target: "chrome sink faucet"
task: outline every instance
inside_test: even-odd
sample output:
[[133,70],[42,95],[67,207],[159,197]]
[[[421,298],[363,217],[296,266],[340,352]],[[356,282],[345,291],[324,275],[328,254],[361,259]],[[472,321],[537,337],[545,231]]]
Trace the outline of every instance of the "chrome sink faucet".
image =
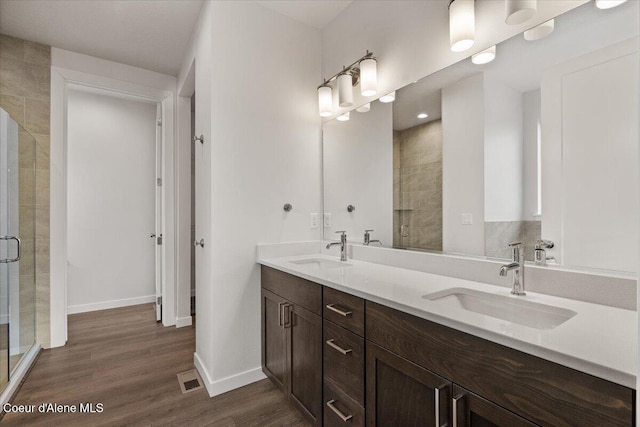
[[347,261],[347,240],[346,231],[336,231],[336,234],[341,234],[341,238],[340,242],[336,242],[327,244],[326,248],[329,249],[333,246],[337,245],[341,245],[341,254],[340,261]]
[[369,234],[375,230],[365,230],[364,239],[364,245],[368,245],[371,243],[377,243],[381,245],[382,247],[382,244],[380,240],[372,240],[370,237],[372,236]]
[[536,245],[535,243],[534,260],[535,264],[543,266],[547,264],[547,260],[551,260],[555,258],[551,257],[547,257],[545,249],[550,249],[554,247],[554,242],[549,240],[544,240],[540,239],[542,240],[537,240]]
[[512,247],[513,263],[502,265],[498,274],[503,277],[507,275],[509,271],[513,271],[513,278],[511,294],[521,296],[526,295],[525,290],[524,260],[521,260],[520,250],[522,246],[520,242],[508,244],[511,249]]

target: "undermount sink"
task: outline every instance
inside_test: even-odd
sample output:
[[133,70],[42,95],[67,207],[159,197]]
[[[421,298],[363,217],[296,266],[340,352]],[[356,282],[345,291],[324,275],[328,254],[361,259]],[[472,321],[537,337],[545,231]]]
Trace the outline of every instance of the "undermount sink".
[[562,324],[576,315],[575,311],[549,305],[527,301],[526,297],[512,297],[492,294],[465,288],[453,288],[425,295],[422,298],[443,304],[518,324],[538,329],[552,329]]
[[321,258],[315,258],[311,259],[306,259],[290,261],[291,263],[301,265],[310,264],[320,266],[318,267],[337,268],[349,266],[352,265],[345,262],[329,260]]

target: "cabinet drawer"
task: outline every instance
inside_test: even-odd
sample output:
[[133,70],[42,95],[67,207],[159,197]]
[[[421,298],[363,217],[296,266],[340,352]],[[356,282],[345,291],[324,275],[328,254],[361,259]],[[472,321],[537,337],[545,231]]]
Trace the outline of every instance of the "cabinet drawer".
[[305,308],[315,314],[322,316],[322,286],[307,280],[298,277],[266,266],[261,266],[261,286],[279,296],[284,298],[293,303]]
[[324,320],[324,374],[325,382],[329,381],[348,395],[360,405],[364,406],[364,374],[365,354],[364,339],[345,329]]
[[587,426],[634,426],[634,408],[635,392],[625,387],[519,351],[378,304],[366,302],[367,339],[435,373],[496,404],[537,424],[544,426],[576,425]]
[[358,297],[354,296],[335,290],[331,288],[325,287],[323,301],[323,317],[361,336],[364,336],[364,300]]
[[343,426],[364,427],[365,423],[365,410],[343,392],[334,387],[329,384],[325,383],[324,392],[324,427],[339,427]]

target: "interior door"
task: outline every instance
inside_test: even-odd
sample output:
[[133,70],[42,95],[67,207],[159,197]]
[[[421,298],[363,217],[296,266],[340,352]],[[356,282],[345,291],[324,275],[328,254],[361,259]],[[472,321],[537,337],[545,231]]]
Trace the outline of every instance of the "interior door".
[[155,251],[155,287],[156,297],[155,304],[157,321],[162,321],[162,241],[163,237],[162,232],[162,165],[162,105],[158,103],[156,109],[156,155],[155,212],[155,232],[151,235],[154,237]]

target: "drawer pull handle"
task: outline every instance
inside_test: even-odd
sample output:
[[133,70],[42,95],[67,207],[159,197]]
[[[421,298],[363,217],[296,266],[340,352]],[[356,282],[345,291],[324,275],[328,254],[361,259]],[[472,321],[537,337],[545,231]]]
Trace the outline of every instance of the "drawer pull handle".
[[333,404],[337,401],[333,400],[327,401],[327,406],[337,415],[341,418],[343,422],[346,422],[353,418],[352,415],[345,415]]
[[460,394],[452,399],[453,407],[453,427],[458,427],[464,425],[464,417],[463,408],[459,408],[464,402],[464,394]]
[[350,316],[352,313],[352,311],[344,311],[337,308],[336,308],[334,304],[328,304],[327,303],[326,308],[345,317]]
[[435,388],[434,391],[435,427],[441,427],[442,423],[440,417],[441,413],[440,409],[441,401],[441,393],[446,396],[448,389],[447,383]]
[[326,343],[328,345],[339,352],[344,355],[346,355],[352,352],[352,349],[345,349],[341,347],[334,343],[335,341],[335,339],[329,339],[331,340],[327,340]]

